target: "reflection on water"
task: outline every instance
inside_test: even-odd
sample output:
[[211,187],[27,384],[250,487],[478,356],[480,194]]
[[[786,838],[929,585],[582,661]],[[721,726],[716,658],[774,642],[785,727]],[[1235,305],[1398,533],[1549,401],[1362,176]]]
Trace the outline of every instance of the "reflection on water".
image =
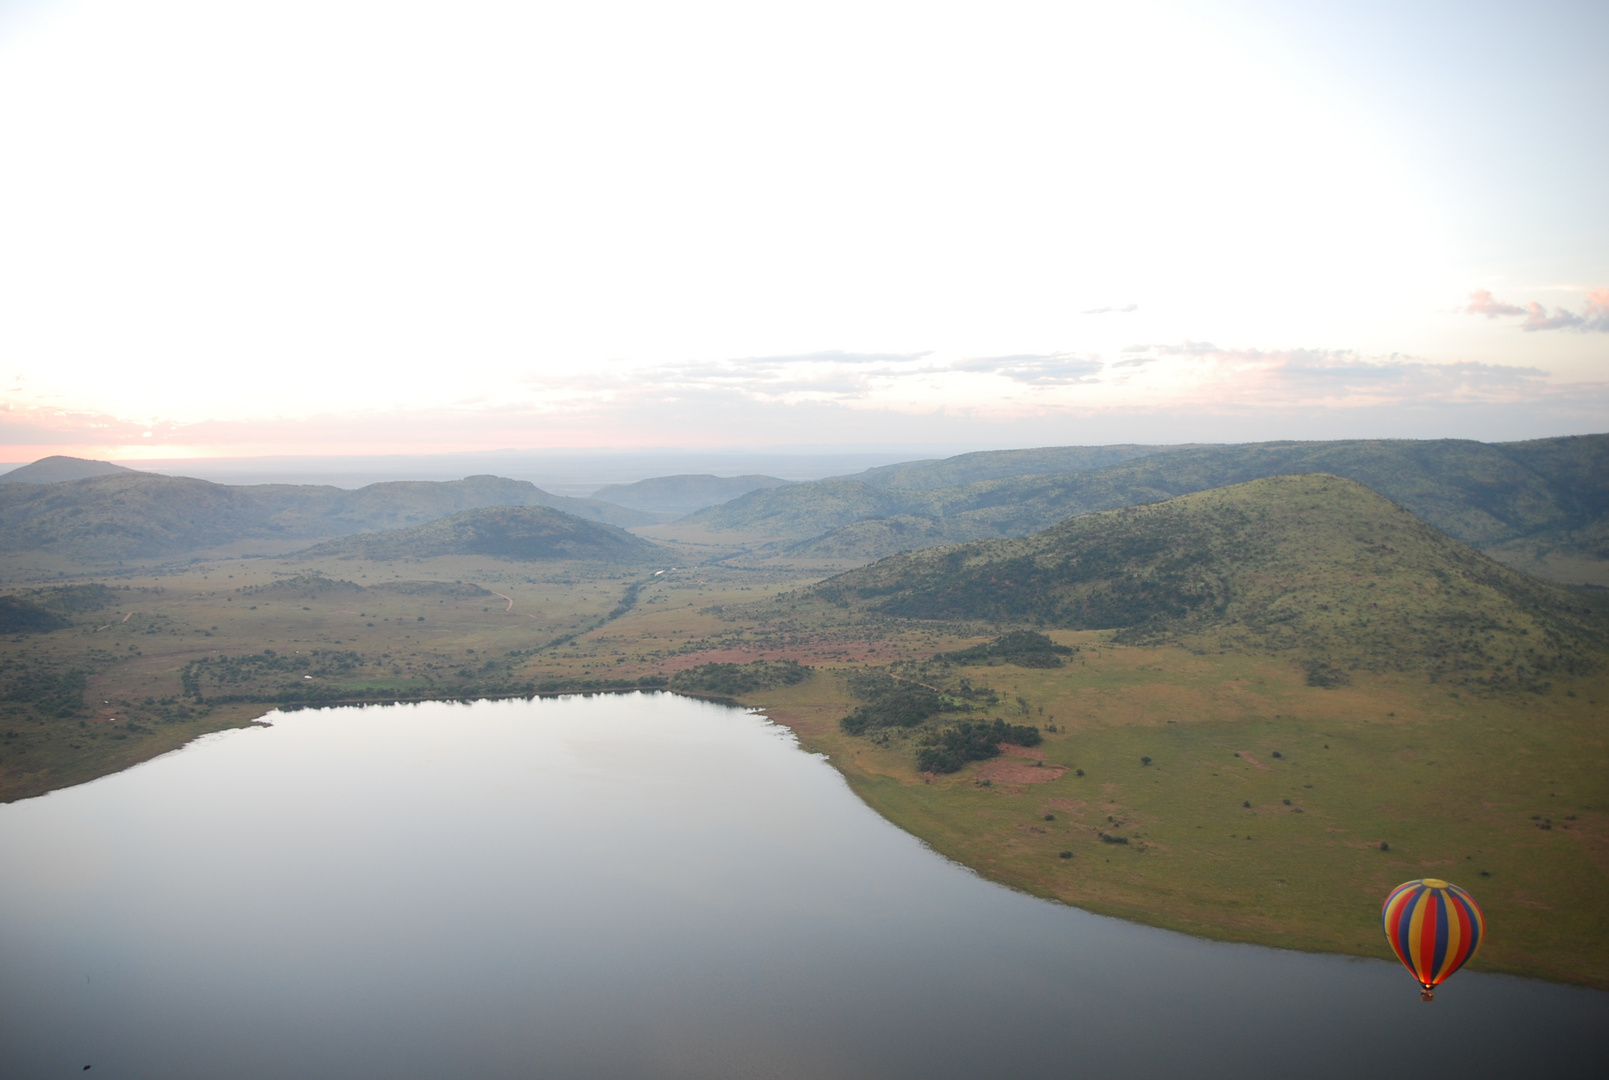
[[865,808],[824,761],[800,752],[787,732],[750,713],[660,694],[516,702],[438,703],[274,715],[274,727],[214,735],[176,754],[90,784],[0,809],[0,1075],[144,1077],[605,1077],[1350,1076],[1446,1067],[1477,1075],[1596,1075],[1609,1045],[1609,995],[1464,971],[1427,1006],[1396,965],[1210,943],[1099,917],[1007,891],[939,858]]

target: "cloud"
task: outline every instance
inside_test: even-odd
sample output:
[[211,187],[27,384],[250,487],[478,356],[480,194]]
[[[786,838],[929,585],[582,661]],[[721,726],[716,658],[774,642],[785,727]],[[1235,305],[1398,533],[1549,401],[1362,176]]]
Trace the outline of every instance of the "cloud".
[[[1109,356],[1056,352],[954,358],[927,353],[817,352],[651,366],[598,364],[579,383],[557,384],[532,376],[506,383],[495,393],[460,396],[412,411],[380,403],[305,416],[267,414],[196,420],[120,416],[0,398],[0,460],[21,462],[55,452],[120,460],[288,454],[407,454],[549,447],[671,447],[963,442],[995,446],[1147,441],[1252,441],[1277,438],[1406,437],[1527,438],[1602,430],[1609,421],[1609,381],[1559,382],[1537,367],[1473,362],[1438,362],[1408,354],[1366,354],[1351,350],[1228,348],[1186,339],[1172,344],[1131,346]],[[1594,290],[1581,320],[1609,318],[1609,290]]]
[[1127,304],[1129,305],[1119,307],[1115,306],[1106,306],[1083,310],[1078,313],[1084,315],[1097,315],[1111,313],[1128,313],[1138,310],[1138,305],[1134,303]]
[[1239,408],[1243,407],[1326,408],[1398,407],[1417,402],[1515,402],[1538,399],[1549,394],[1548,372],[1534,367],[1472,362],[1434,362],[1407,354],[1365,355],[1349,349],[1222,349],[1207,343],[1188,341],[1175,345],[1149,346],[1143,355],[1132,355],[1112,366],[1142,369],[1125,373],[1138,396],[1158,402],[1194,400],[1204,407]]
[[928,354],[924,352],[910,353],[865,353],[826,350],[809,353],[773,356],[747,357],[726,361],[730,365],[763,369],[774,369],[800,364],[839,364],[858,365],[904,363],[919,360]]
[[1484,315],[1490,318],[1525,315],[1526,309],[1518,306],[1497,301],[1489,290],[1480,289],[1470,293],[1470,304],[1464,309],[1464,313]]
[[1561,307],[1554,307],[1551,316],[1545,306],[1535,301],[1528,301],[1523,307],[1497,300],[1487,289],[1476,290],[1470,294],[1470,303],[1462,310],[1468,314],[1484,315],[1490,319],[1505,316],[1525,316],[1520,328],[1526,332],[1557,330],[1569,330],[1577,332],[1609,332],[1609,288],[1588,289],[1584,312],[1580,315]]
[[669,401],[718,398],[737,408],[747,402],[775,402],[784,404],[864,402],[878,392],[913,376],[948,369],[931,360],[928,352],[892,353],[827,350],[806,353],[702,359],[653,365],[623,365],[617,370],[590,374],[582,387],[578,379],[559,380],[533,372],[526,383],[554,396],[572,395],[580,402],[622,402],[647,398]]
[[1521,327],[1524,331],[1529,332],[1560,329],[1572,329],[1580,327],[1584,324],[1584,320],[1565,309],[1555,307],[1553,316],[1548,316],[1544,306],[1533,301],[1526,304],[1527,317]]
[[951,365],[951,370],[998,375],[1032,385],[1063,385],[1093,382],[1105,366],[1103,360],[1066,353],[1049,354],[1024,354],[974,358],[958,361]]
[[1599,332],[1609,332],[1609,288],[1588,289],[1585,305],[1582,329]]

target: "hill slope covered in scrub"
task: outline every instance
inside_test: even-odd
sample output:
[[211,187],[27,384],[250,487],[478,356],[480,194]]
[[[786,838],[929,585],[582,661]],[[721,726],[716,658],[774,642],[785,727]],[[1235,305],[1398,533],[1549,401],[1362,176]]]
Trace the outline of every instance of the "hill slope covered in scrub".
[[[757,492],[686,519],[709,530],[793,540],[787,554],[810,558],[871,558],[937,544],[1027,535],[1075,515],[1152,502],[1269,476],[1326,473],[1361,482],[1456,539],[1480,548],[1524,549],[1534,555],[1573,551],[1587,558],[1609,558],[1603,539],[1609,518],[1609,434],[1489,445],[1465,440],[1366,440],[1185,448],[1149,453],[1103,467],[998,477],[952,486],[932,486],[946,462],[887,468],[876,485],[865,476],[797,485],[786,490]],[[948,475],[964,476],[983,468],[1032,467],[1056,457],[1049,452],[1008,451],[962,457],[973,461]],[[912,486],[897,486],[903,475]]]
[[189,478],[123,471],[112,474],[48,484],[0,484],[0,548],[11,552],[44,551],[91,565],[125,559],[171,558],[243,541],[278,543],[308,541],[415,525],[468,509],[492,506],[551,506],[579,516],[627,525],[653,520],[650,515],[609,504],[555,496],[527,482],[485,475],[447,482],[409,481],[376,483],[354,490],[318,485],[227,485]]
[[1130,445],[1106,445],[1102,446],[1074,446],[974,452],[943,459],[933,459],[875,467],[849,476],[839,477],[886,489],[931,490],[1017,476],[1088,471],[1159,453],[1176,451],[1185,447]]
[[989,541],[899,555],[831,579],[813,590],[821,599],[899,618],[969,620],[1073,629],[1118,629],[1118,640],[1136,643],[1177,640],[1202,651],[1264,650],[1289,654],[1308,665],[1310,682],[1345,681],[1350,670],[1423,670],[1433,677],[1488,688],[1542,688],[1555,673],[1582,674],[1605,646],[1602,629],[1568,592],[1513,571],[1440,533],[1363,485],[1331,475],[1272,477],[1150,505],[1081,516],[1023,539]]
[[887,517],[901,513],[912,500],[910,496],[886,491],[854,479],[829,479],[777,488],[754,491],[721,505],[696,512],[683,520],[710,530],[749,533],[766,536],[803,538],[817,535],[839,526],[866,519]]
[[564,559],[611,562],[643,560],[652,556],[657,546],[616,527],[583,519],[548,507],[495,506],[465,511],[412,528],[356,535],[320,544],[304,553],[310,557],[358,557],[381,560],[459,555],[481,555],[522,561]]

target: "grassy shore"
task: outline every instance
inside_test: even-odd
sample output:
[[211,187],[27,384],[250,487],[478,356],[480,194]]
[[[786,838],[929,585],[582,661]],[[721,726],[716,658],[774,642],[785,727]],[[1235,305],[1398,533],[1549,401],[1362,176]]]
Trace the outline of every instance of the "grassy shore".
[[1464,885],[1480,900],[1494,929],[1474,967],[1609,988],[1609,906],[1602,897],[1609,868],[1609,795],[1603,715],[1609,681],[1586,680],[1556,695],[1473,700],[1412,679],[1370,679],[1332,690],[1310,687],[1295,666],[1249,657],[1199,657],[1183,649],[1115,647],[1095,634],[1056,634],[1058,640],[1084,646],[1073,666],[1047,671],[1003,667],[962,669],[973,683],[1001,691],[1007,720],[1055,727],[1041,743],[942,777],[916,773],[910,737],[880,743],[844,735],[835,724],[854,702],[831,674],[763,696],[769,712],[830,758],[868,805],[950,857],[1012,887],[1096,911],[1217,939],[1390,958],[1377,923],[1380,899],[1400,880],[1437,875]]

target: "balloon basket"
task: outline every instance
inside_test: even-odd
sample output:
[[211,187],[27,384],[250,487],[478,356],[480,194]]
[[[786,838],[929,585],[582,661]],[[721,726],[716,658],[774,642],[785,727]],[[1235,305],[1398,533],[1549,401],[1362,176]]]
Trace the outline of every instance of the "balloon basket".
[[1421,1000],[1425,1002],[1433,1001],[1434,991],[1430,985],[1424,985],[1422,991],[1421,996]]

